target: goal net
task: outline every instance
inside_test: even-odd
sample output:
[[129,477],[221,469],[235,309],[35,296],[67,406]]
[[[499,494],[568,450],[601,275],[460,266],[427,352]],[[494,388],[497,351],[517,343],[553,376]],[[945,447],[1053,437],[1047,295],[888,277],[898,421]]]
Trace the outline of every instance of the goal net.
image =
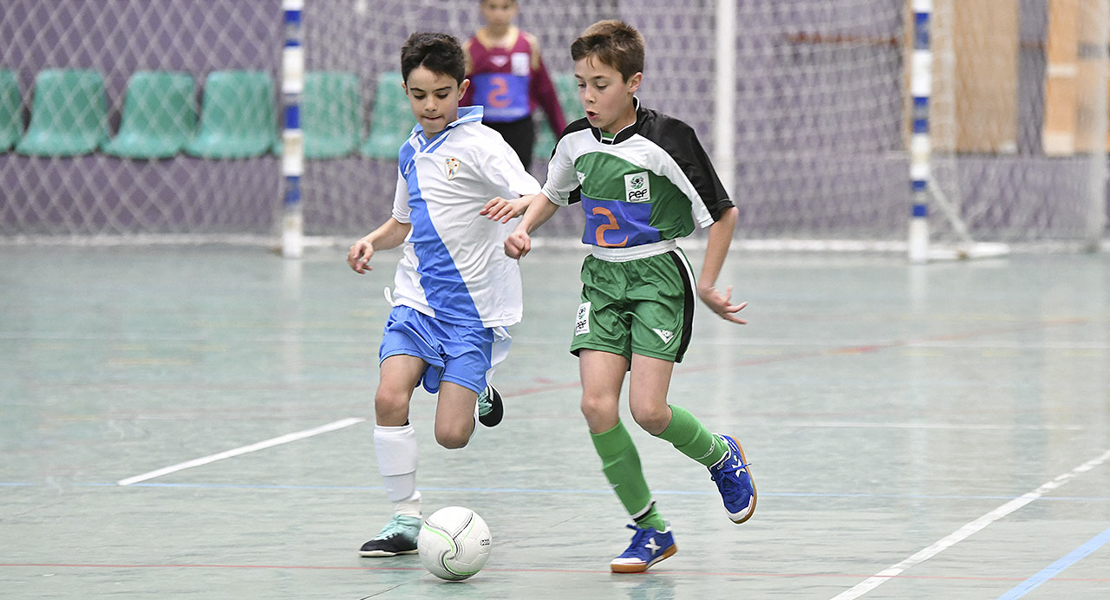
[[[283,203],[281,57],[286,37],[281,0],[6,0],[0,19],[0,241],[69,238],[77,240],[277,240]],[[572,76],[569,44],[589,23],[619,17],[638,27],[648,41],[642,104],[679,117],[694,127],[710,155],[730,157],[719,165],[742,214],[736,238],[752,246],[904,249],[911,212],[910,137],[913,112],[910,89],[914,28],[912,0],[751,0],[735,5],[732,81],[718,80],[718,0],[688,0],[679,7],[667,0],[519,0],[518,25],[538,37],[549,72],[558,79]],[[929,224],[934,239],[1091,246],[1106,230],[1107,0],[1051,0],[1046,2],[933,0]],[[305,0],[302,31],[306,76],[301,122],[306,138],[301,200],[306,235],[342,241],[369,231],[388,216],[396,175],[396,130],[411,127],[411,114],[396,96],[399,46],[413,30],[440,30],[465,40],[481,23],[477,0]],[[580,237],[582,220],[575,210],[563,210],[539,233],[540,237]],[[716,86],[727,85],[735,104],[726,110],[731,149],[717,148]],[[537,116],[541,153],[551,148],[542,116]],[[562,98],[570,118],[579,116],[573,89]],[[543,181],[546,156],[540,155],[532,170]]]

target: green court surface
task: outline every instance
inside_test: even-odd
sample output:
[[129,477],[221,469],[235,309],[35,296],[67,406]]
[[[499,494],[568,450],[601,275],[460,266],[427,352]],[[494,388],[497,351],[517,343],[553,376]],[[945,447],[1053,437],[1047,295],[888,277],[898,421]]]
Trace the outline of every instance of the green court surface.
[[503,424],[479,431],[464,450],[438,448],[432,437],[433,398],[420,389],[413,400],[425,514],[452,504],[481,513],[493,532],[492,556],[483,572],[463,583],[441,582],[423,570],[417,556],[365,560],[356,552],[390,517],[371,442],[378,345],[388,308],[381,290],[391,284],[397,253],[379,253],[374,272],[361,277],[348,270],[341,249],[315,249],[296,262],[253,247],[102,248],[2,246],[0,259],[0,596],[7,598],[431,598],[716,599],[1110,599],[1110,258],[1104,255],[1020,255],[994,260],[909,266],[901,255],[732,254],[718,282],[748,303],[746,327],[726,323],[699,305],[692,348],[674,373],[669,400],[743,443],[760,495],[755,516],[742,526],[729,522],[706,470],[636,427],[624,411],[662,515],[673,527],[679,552],[644,575],[612,575],[607,563],[628,544],[627,516],[607,484],[580,413],[577,361],[567,351],[578,301],[577,272],[584,252],[538,248],[523,261],[526,317],[514,329],[513,352],[494,380],[507,401]]

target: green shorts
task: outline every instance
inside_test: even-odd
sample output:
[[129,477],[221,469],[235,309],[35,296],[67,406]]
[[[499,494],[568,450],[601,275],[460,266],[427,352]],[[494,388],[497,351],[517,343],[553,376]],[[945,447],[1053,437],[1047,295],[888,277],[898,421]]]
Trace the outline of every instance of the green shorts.
[[665,253],[623,262],[608,262],[592,256],[586,257],[581,270],[582,302],[577,313],[571,352],[576,355],[583,349],[598,350],[622,355],[630,360],[632,353],[674,362],[681,362],[691,337],[695,294],[693,273],[682,251],[677,249]]

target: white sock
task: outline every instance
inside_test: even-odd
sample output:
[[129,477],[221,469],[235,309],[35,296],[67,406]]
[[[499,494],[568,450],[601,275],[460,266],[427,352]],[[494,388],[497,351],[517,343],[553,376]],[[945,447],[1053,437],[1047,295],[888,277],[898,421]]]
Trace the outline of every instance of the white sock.
[[410,498],[397,502],[393,502],[394,511],[394,515],[408,516],[417,518],[421,518],[421,494],[417,489]]
[[420,496],[415,486],[418,454],[414,428],[411,424],[399,427],[375,426],[374,440],[379,470],[382,476],[388,499],[395,504],[395,508],[400,503],[407,503],[406,512],[411,512],[412,505],[415,504],[416,516],[419,516],[419,502]]

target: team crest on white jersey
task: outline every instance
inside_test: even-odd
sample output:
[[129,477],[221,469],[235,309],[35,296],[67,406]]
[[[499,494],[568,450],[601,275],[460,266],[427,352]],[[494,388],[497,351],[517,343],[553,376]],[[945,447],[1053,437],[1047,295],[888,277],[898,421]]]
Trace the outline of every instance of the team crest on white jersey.
[[645,172],[635,173],[625,175],[625,187],[626,201],[631,202],[650,202],[650,184],[648,174],[645,170]]
[[453,179],[461,166],[461,161],[456,158],[447,158],[445,162],[445,170],[446,178],[449,180]]

